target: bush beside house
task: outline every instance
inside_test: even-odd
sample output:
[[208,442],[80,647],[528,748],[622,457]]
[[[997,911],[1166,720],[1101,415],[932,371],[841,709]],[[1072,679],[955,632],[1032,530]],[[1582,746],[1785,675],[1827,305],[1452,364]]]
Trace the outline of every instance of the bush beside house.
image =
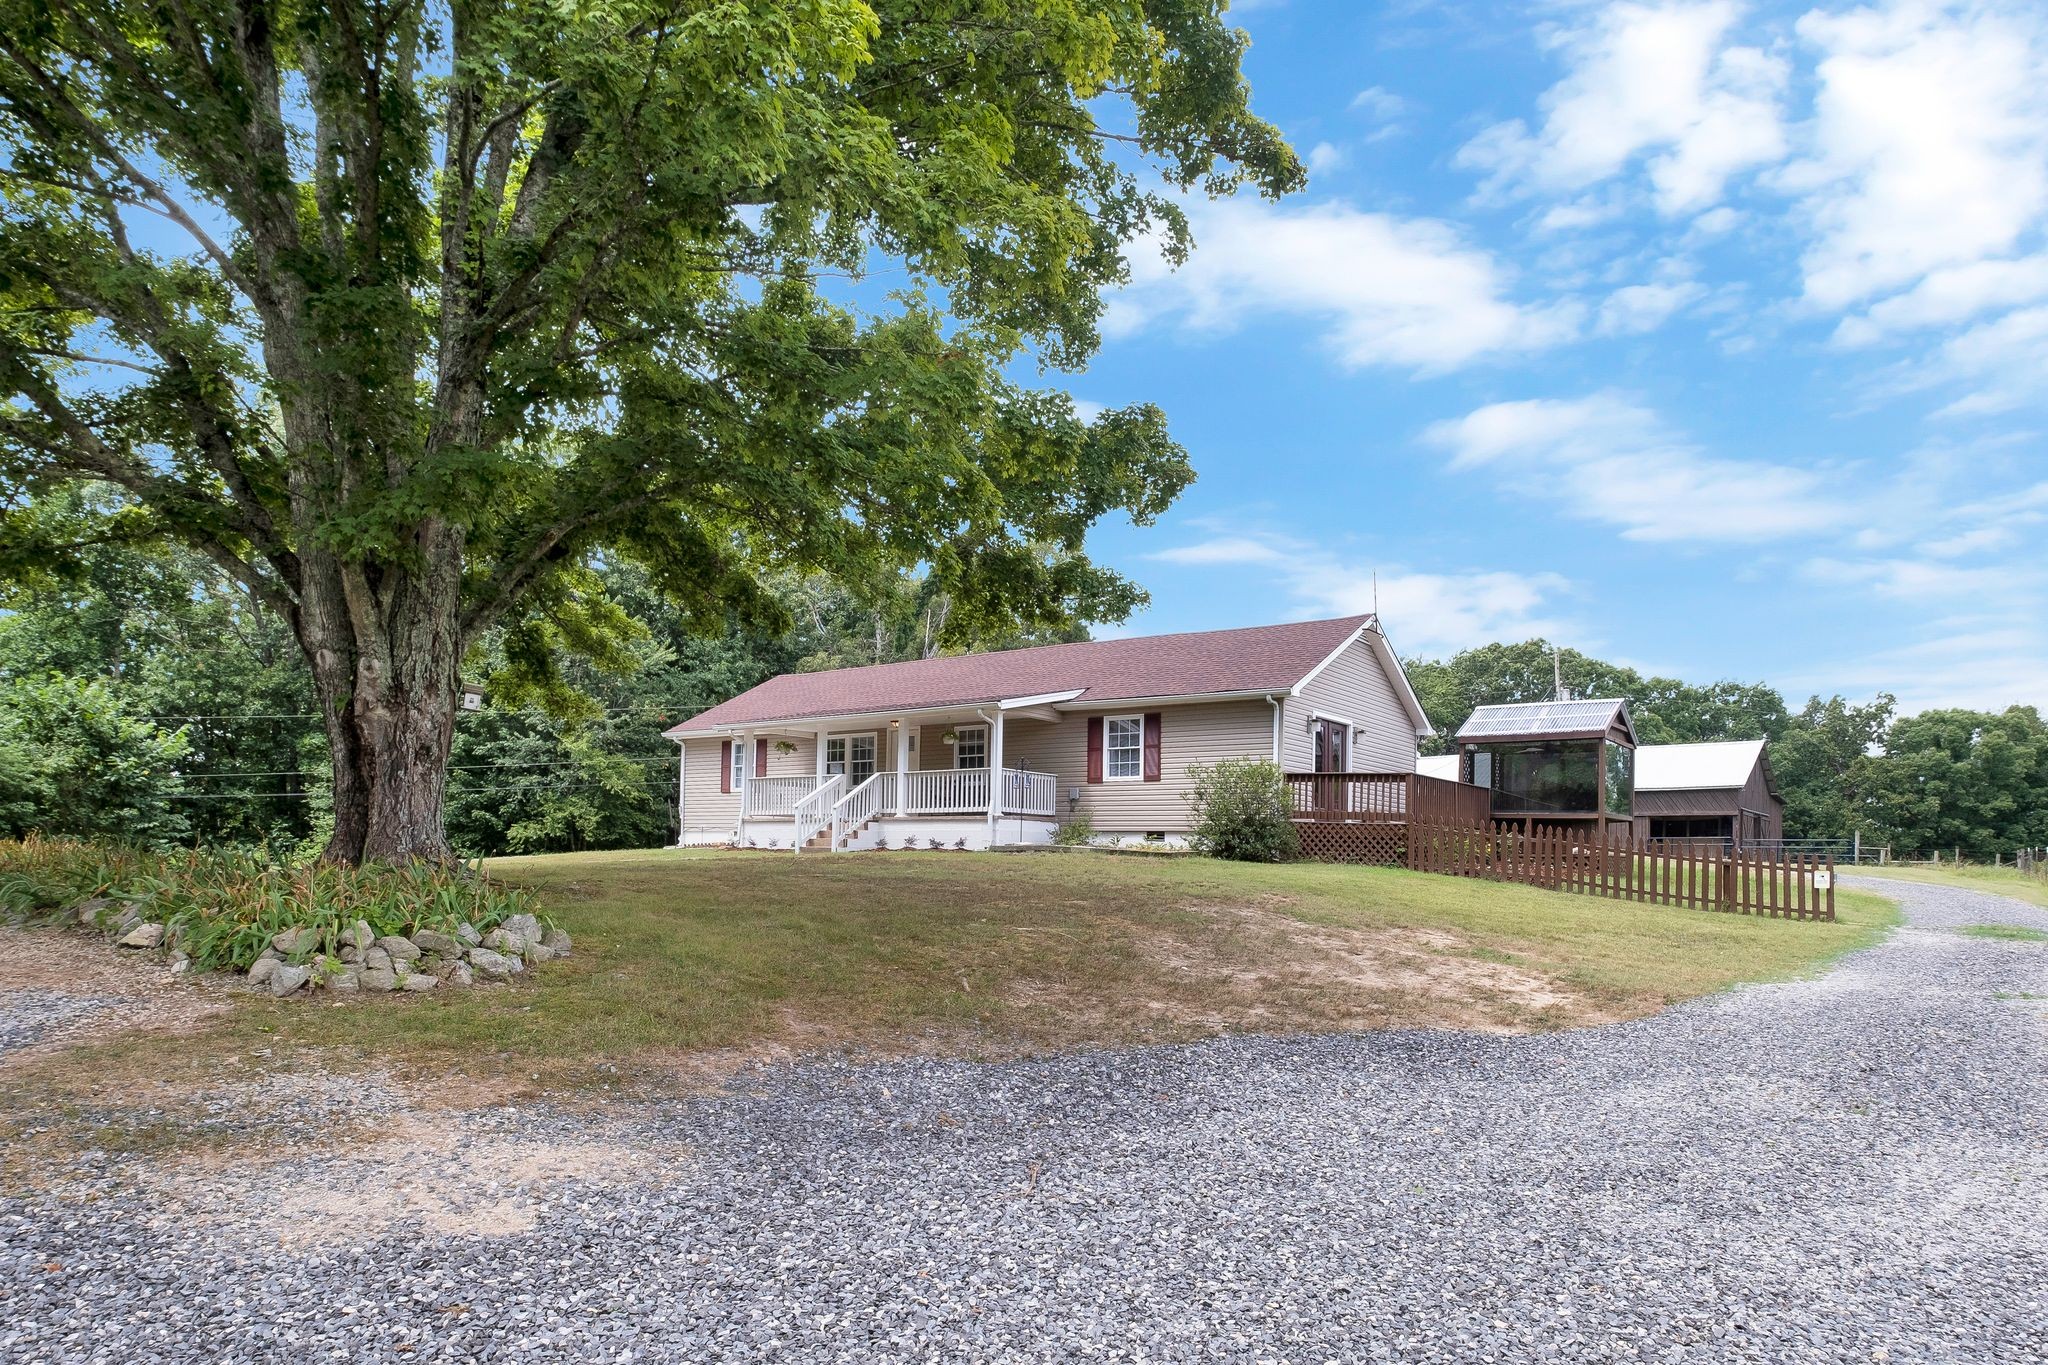
[[1278,765],[1264,760],[1227,759],[1211,764],[1190,766],[1192,788],[1187,796],[1195,819],[1189,845],[1199,852],[1222,859],[1251,862],[1279,862],[1295,857],[1299,851],[1299,836],[1293,823],[1284,773]]

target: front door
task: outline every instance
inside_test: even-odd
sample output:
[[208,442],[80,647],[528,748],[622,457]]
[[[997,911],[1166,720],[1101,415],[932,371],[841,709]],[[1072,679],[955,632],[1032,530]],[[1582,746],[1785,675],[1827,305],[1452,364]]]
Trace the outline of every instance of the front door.
[[1348,804],[1346,784],[1334,775],[1347,772],[1349,727],[1344,722],[1319,718],[1313,732],[1313,772],[1332,775],[1316,783],[1315,804],[1319,810],[1342,813],[1347,812]]
[[825,742],[826,770],[828,774],[844,774],[846,778],[845,790],[851,790],[875,775],[878,737],[873,733],[860,734],[828,736]]

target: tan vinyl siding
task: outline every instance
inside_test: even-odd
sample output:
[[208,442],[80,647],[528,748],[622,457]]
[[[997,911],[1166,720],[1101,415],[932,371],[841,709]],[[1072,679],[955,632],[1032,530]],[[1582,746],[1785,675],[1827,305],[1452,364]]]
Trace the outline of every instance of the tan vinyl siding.
[[1189,827],[1187,766],[1239,757],[1268,758],[1271,751],[1272,707],[1262,700],[1151,706],[1132,710],[1106,709],[1091,714],[1109,716],[1158,711],[1161,715],[1161,781],[1086,782],[1088,714],[1069,713],[1056,722],[1015,721],[1005,725],[1004,766],[1057,775],[1059,820],[1069,819],[1067,792],[1077,786],[1083,793],[1077,811],[1088,816],[1096,830],[1106,834],[1185,833]]
[[956,731],[971,725],[990,731],[990,738],[985,753],[992,747],[992,728],[977,720],[972,722],[927,723],[918,727],[914,752],[910,756],[909,768],[914,771],[951,770],[956,766],[955,747],[944,744],[943,737],[948,731]]
[[[722,739],[711,738],[685,740],[682,829],[698,830],[736,827],[740,816],[739,792],[720,792]],[[815,773],[816,739],[810,734],[785,733],[756,736],[769,741],[765,776],[801,776]],[[776,749],[778,741],[794,744],[794,753],[784,754]]]
[[1363,637],[1347,646],[1296,696],[1286,699],[1282,736],[1282,766],[1289,771],[1307,771],[1313,768],[1314,747],[1307,725],[1314,715],[1341,716],[1358,728],[1352,739],[1348,768],[1356,772],[1413,772],[1418,751],[1413,722],[1369,642]]

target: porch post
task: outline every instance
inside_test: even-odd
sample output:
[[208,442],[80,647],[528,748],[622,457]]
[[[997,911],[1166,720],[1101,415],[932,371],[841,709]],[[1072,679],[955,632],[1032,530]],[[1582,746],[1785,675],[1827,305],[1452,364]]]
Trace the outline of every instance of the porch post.
[[988,824],[989,843],[993,844],[996,840],[998,826],[1002,812],[1003,761],[1005,713],[998,707],[991,723],[988,750],[989,807]]
[[826,732],[822,729],[815,732],[814,757],[814,777],[817,783],[822,783],[826,776]]
[[745,822],[749,813],[748,801],[749,787],[754,776],[753,769],[756,757],[753,732],[749,728],[741,733],[740,741],[743,746],[743,756],[740,764],[739,805],[741,823]]
[[899,717],[890,725],[894,740],[894,766],[896,774],[893,808],[893,814],[900,818],[905,814],[907,806],[907,780],[909,769],[909,726]]
[[682,831],[689,828],[684,821],[684,793],[690,789],[690,745],[679,739],[676,743],[676,847],[682,847]]

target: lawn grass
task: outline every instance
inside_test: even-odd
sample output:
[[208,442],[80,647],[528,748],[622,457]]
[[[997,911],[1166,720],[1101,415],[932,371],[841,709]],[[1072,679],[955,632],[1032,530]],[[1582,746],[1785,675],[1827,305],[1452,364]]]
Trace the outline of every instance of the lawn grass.
[[1977,938],[2025,942],[2048,942],[2048,932],[2027,927],[1999,924],[1978,924],[1965,926],[1954,931],[1962,935]]
[[1227,1031],[1302,1031],[1400,1025],[1516,1029],[1563,1027],[1636,1016],[1740,982],[1798,976],[1875,939],[1897,919],[1893,904],[1869,893],[1838,893],[1838,923],[1806,923],[1663,908],[1387,869],[1311,864],[1255,866],[1194,859],[939,853],[830,856],[668,850],[495,860],[489,875],[536,888],[577,949],[507,988],[439,993],[415,999],[244,1001],[217,1031],[222,1046],[339,1049],[379,1058],[585,1077],[725,1050],[931,1050],[971,1055],[1180,1039]]
[[1841,868],[1844,872],[1957,887],[2024,900],[2038,906],[2048,907],[2048,880],[2010,868],[1978,865],[1906,866],[1893,864],[1884,866],[1858,866]]

